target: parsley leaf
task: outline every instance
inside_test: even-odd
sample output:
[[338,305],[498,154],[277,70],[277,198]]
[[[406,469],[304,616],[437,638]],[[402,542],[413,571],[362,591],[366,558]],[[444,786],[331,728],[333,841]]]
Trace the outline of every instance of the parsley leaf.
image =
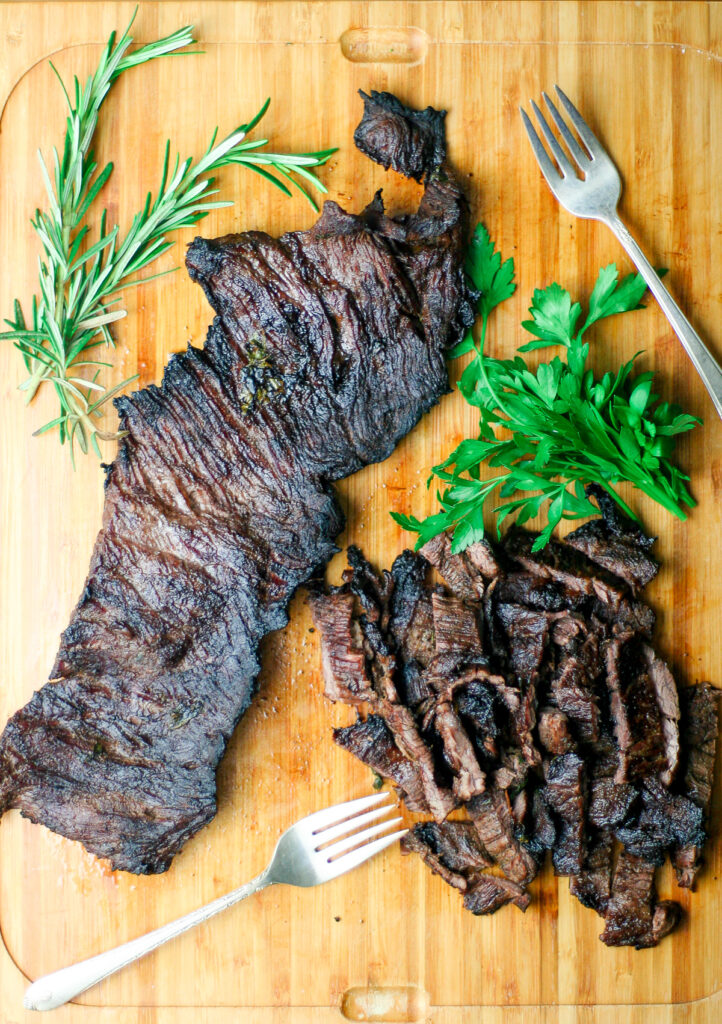
[[488,231],[482,224],[477,224],[471,241],[465,267],[466,271],[474,286],[480,293],[477,307],[480,314],[485,317],[498,305],[514,293],[517,285],[513,282],[514,268],[513,258],[509,258],[502,264],[500,252],[495,252],[495,244],[491,241]]
[[[465,271],[472,289],[477,295],[477,309],[483,320],[484,328],[490,312],[498,305],[514,293],[517,285],[513,282],[514,266],[512,257],[502,263],[500,252],[495,252],[495,247],[484,224],[477,224],[470,244],[465,263]],[[455,358],[474,350],[476,346],[472,332],[468,333],[449,353],[449,358]]]
[[537,289],[533,293],[532,305],[529,309],[533,320],[523,322],[521,326],[541,340],[521,347],[519,351],[528,351],[553,345],[562,344],[568,347],[573,342],[575,325],[581,313],[581,307],[578,302],[572,303],[570,293],[555,282],[543,290]]
[[[440,482],[439,511],[423,520],[393,512],[396,523],[418,535],[417,548],[442,531],[453,530],[452,550],[457,553],[484,536],[484,512],[494,493],[499,497],[491,509],[499,536],[502,523],[513,518],[519,525],[542,513],[547,519],[534,545],[535,551],[546,545],[559,522],[600,514],[585,492],[585,485],[595,483],[605,488],[628,516],[637,517],[613,487],[627,480],[682,520],[696,503],[687,489],[688,477],[671,462],[677,435],[693,429],[701,421],[655,395],[653,373],[634,373],[638,352],[614,373],[609,371],[597,378],[587,364],[590,346],[582,338],[589,326],[606,317],[640,308],[646,285],[638,274],[630,274],[620,282],[615,263],[601,269],[590,297],[587,317],[578,329],[583,307],[557,282],[534,291],[529,319],[521,325],[536,338],[519,349],[520,353],[556,345],[563,345],[563,358],[557,355],[532,370],[520,354],[505,360],[485,356],[484,345],[489,313],[515,291],[513,259],[502,261],[484,226],[476,226],[465,268],[477,294],[477,309],[482,319],[478,344],[471,332],[450,354],[476,353],[457,384],[466,401],[479,410],[478,438],[463,440],[444,461],[433,467],[428,483]],[[482,478],[482,466],[488,466],[494,475]]]
[[618,272],[615,264],[611,263],[600,271],[590,298],[588,315],[582,329],[582,333],[597,320],[626,311],[644,308],[641,301],[646,291],[646,284],[641,274],[630,274],[618,285]]

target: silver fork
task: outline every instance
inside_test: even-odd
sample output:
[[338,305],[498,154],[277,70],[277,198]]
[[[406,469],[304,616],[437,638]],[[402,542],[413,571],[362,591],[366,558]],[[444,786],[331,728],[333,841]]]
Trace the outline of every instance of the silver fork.
[[353,831],[381,817],[393,808],[393,804],[379,805],[391,794],[384,792],[333,806],[305,817],[286,830],[279,839],[270,863],[266,869],[247,884],[164,926],[106,952],[40,978],[26,990],[23,1007],[32,1010],[49,1010],[59,1007],[92,986],[173,938],[210,918],[252,894],[273,884],[284,884],[307,887],[330,881],[358,866],[397,840],[408,831],[406,828],[372,839],[403,819],[396,817],[359,831]]
[[[614,232],[654,295],[701,377],[718,413],[722,418],[722,369],[691,325],[618,215],[617,208],[621,192],[621,179],[613,161],[570,100],[559,87],[554,86],[560,101],[584,145],[580,145],[558,108],[546,93],[542,93],[550,114],[573,159],[574,165],[536,103],[531,104],[555,162],[550,157],[526,112],[520,108],[525,127],[542,172],[553,194],[568,211],[580,217],[601,220]],[[578,177],[577,169],[585,175],[583,180]]]

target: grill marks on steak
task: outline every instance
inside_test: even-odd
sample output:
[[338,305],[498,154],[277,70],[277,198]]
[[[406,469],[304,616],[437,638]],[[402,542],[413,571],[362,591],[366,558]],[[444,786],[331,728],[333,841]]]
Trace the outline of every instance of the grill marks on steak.
[[[374,93],[366,99],[357,142],[374,159],[424,181],[424,194],[417,212],[395,220],[385,216],[380,192],[359,216],[328,202],[314,228],[273,238],[258,231],[192,242],[186,264],[217,314],[203,348],[172,356],[161,383],[116,400],[125,437],[108,472],[103,521],[83,593],[63,637],[51,681],[8,723],[0,744],[0,812],[12,807],[109,859],[113,867],[138,872],[162,872],[185,843],[216,811],[215,769],[231,733],[250,702],[259,668],[257,648],[263,635],[286,624],[290,595],[331,557],[344,520],[330,483],[389,455],[399,440],[448,389],[444,353],[474,320],[463,273],[467,204],[444,159],[443,112],[413,112],[387,94]],[[395,672],[382,653],[367,654],[375,639],[369,628],[326,665],[327,682],[335,699],[359,698],[359,688],[379,684],[371,671]],[[338,630],[348,630],[348,614],[340,603]],[[410,626],[409,645],[423,633]]]
[[[681,706],[674,677],[647,641],[653,617],[637,594],[656,566],[648,552],[651,542],[592,489],[603,512],[603,521],[575,530],[572,544],[558,541],[538,554],[531,551],[534,535],[515,529],[497,552],[487,541],[452,556],[448,535],[436,536],[418,555],[406,550],[387,573],[377,576],[356,549],[351,549],[343,586],[311,597],[314,616],[321,633],[324,667],[338,665],[339,678],[325,688],[370,717],[334,735],[349,750],[349,738],[379,732],[378,752],[365,741],[360,757],[399,787],[412,811],[425,804],[436,821],[417,824],[403,841],[404,852],[417,852],[433,871],[463,894],[464,906],[476,914],[490,913],[510,902],[525,910],[530,898],[526,889],[550,850],[556,874],[570,877],[570,892],[605,919],[605,943],[654,946],[680,918],[676,903],[656,900],[653,872],[669,853],[681,885],[692,885],[699,863],[711,793],[718,722],[717,692],[706,683],[683,692]],[[344,678],[358,651],[361,633],[366,659],[353,686]],[[429,584],[429,563],[438,570],[448,586]],[[404,741],[399,723],[403,720],[415,743]],[[385,674],[372,668],[383,652]],[[457,807],[465,818],[445,819]],[[442,798],[434,800],[431,781]]]

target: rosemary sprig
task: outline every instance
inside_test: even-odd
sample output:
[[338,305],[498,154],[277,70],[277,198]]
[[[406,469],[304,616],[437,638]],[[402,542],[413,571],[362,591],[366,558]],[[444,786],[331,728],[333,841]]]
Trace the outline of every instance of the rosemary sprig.
[[[48,196],[48,209],[36,211],[31,223],[44,250],[39,260],[39,296],[33,296],[29,324],[17,299],[2,339],[11,340],[22,354],[29,376],[20,386],[30,402],[42,384],[52,384],[60,404],[59,415],[34,432],[38,435],[57,428],[61,443],[68,442],[73,461],[75,441],[85,454],[91,447],[100,457],[98,439],[113,439],[122,435],[99,430],[97,420],[106,404],[138,375],[107,389],[98,379],[101,369],[113,365],[92,357],[95,347],[115,345],[109,326],[127,314],[119,307],[121,290],[142,282],[134,276],[174,245],[167,233],[197,223],[213,209],[233,205],[230,201],[210,200],[216,193],[214,171],[234,163],[253,170],[291,197],[293,186],[317,209],[309,187],[325,193],[326,189],[311,169],[324,164],[336,149],[291,155],[266,151],[267,140],[245,138],[267,112],[269,100],[249,123],[241,124],[219,142],[216,129],[203,156],[197,161],[176,157],[171,170],[169,141],[166,145],[161,181],[154,200],[151,192],[123,238],[117,224],[109,228],[106,211],[101,215],[98,239],[89,245],[88,214],[112,172],[112,162],[99,171],[91,149],[102,104],[111,86],[124,71],[162,56],[171,55],[194,42],[191,25],[129,53],[134,16],[120,39],[112,32],[96,69],[83,87],[75,76],[72,98],[59,77],[69,110],[62,156],[54,146],[50,170],[39,151],[41,171]],[[143,278],[147,282],[171,270]]]

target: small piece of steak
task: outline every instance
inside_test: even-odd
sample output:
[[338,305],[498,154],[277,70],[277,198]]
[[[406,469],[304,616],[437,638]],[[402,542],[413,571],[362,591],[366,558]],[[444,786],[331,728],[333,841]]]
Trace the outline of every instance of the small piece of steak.
[[657,902],[654,880],[655,866],[623,849],[619,856],[614,873],[611,892],[605,916],[605,927],[600,939],[609,946],[631,945],[638,949],[654,946],[677,925],[681,914],[679,905],[671,901]]
[[312,599],[314,623],[324,636],[322,666],[326,697],[333,702],[340,701],[353,705],[369,702],[375,698],[366,666],[366,656],[363,649],[363,636],[358,622],[352,619],[355,602],[354,596],[349,593],[336,593],[326,600],[316,602]]
[[608,642],[606,652],[607,683],[610,693],[610,710],[613,721],[619,759],[616,781],[621,782],[629,781],[634,782],[650,776],[657,776],[668,771],[666,741],[662,714],[642,643],[637,635],[626,631]]
[[475,915],[479,916],[493,913],[501,907],[512,902],[524,912],[530,903],[530,897],[527,891],[520,885],[508,879],[489,875],[481,875],[466,891],[464,895],[464,907]]
[[410,811],[420,813],[429,813],[422,777],[418,766],[400,751],[386,722],[380,715],[373,714],[347,727],[335,729],[333,735],[335,742],[355,756],[383,778],[390,780],[396,786]]
[[568,753],[553,758],[545,768],[544,799],[559,821],[558,837],[552,852],[555,873],[559,875],[577,874],[583,869],[586,853],[586,829],[585,820],[586,798],[586,781],[584,761],[576,753]]
[[[685,755],[683,782],[683,791],[686,797],[702,810],[703,820],[707,819],[710,807],[719,724],[719,691],[706,682],[686,688],[682,691],[683,723],[683,748]],[[672,856],[679,886],[693,889],[696,876],[702,863],[701,844],[690,843],[677,846]]]
[[428,564],[423,557],[407,550],[397,557],[392,566],[391,573],[393,587],[389,603],[389,630],[397,648],[406,663],[413,662],[424,668],[434,655],[436,647],[435,643],[433,614],[430,596],[425,586]]
[[401,849],[404,854],[414,852],[419,854],[432,871],[438,874],[449,884],[465,892],[471,879],[475,879],[480,871],[492,865],[493,861],[481,844],[477,830],[471,822],[457,821],[448,821],[443,823],[425,822],[417,824],[401,839]]
[[594,910],[601,916],[605,916],[611,893],[613,845],[613,836],[608,832],[601,832],[590,841],[583,869],[578,874],[570,876],[570,892],[585,906]]
[[569,722],[564,712],[558,709],[546,707],[539,710],[537,725],[540,743],[549,753],[556,755],[567,753],[574,750],[575,742],[569,731]]
[[451,552],[451,541],[447,533],[440,533],[421,548],[421,554],[440,574],[457,597],[468,600],[481,599],[484,594],[484,579],[482,571],[469,556],[468,551],[454,556]]
[[609,829],[622,824],[627,817],[634,802],[638,797],[639,791],[636,787],[626,783],[616,783],[613,777],[594,778],[591,782],[588,815],[590,823],[600,829]]
[[495,786],[489,786],[485,793],[472,799],[467,806],[468,813],[478,832],[483,845],[495,862],[502,870],[507,878],[520,884],[524,884],[532,880],[537,872],[537,863],[516,837],[515,824],[507,793]]
[[652,580],[658,573],[659,564],[648,552],[655,540],[646,535],[637,524],[624,514],[608,492],[598,485],[590,484],[585,489],[588,496],[595,499],[602,513],[602,518],[590,520],[565,537],[565,543],[584,553],[588,558],[628,583],[634,593]]
[[635,817],[616,829],[615,834],[630,852],[657,865],[661,865],[667,852],[674,848],[702,847],[706,837],[703,825],[703,810],[684,796],[672,793],[656,779],[646,779],[641,795],[641,809]]

